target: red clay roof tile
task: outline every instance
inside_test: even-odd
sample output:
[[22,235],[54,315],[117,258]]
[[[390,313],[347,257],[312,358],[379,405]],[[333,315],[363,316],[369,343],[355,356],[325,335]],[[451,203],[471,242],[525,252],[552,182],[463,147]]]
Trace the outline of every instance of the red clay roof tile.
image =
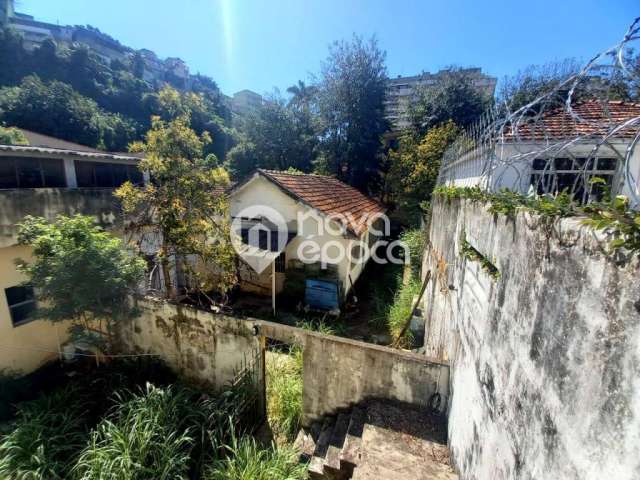
[[365,195],[358,190],[332,177],[310,174],[296,174],[279,171],[259,169],[260,173],[300,200],[328,216],[344,216],[346,227],[358,236],[367,231],[367,221],[387,211],[381,204]]
[[[602,102],[595,100],[589,100],[576,103],[572,107],[573,115],[569,113],[565,107],[555,109],[545,113],[539,118],[526,118],[516,127],[509,128],[505,133],[506,139],[531,140],[560,139],[576,137],[604,137],[610,135],[614,138],[633,138],[637,133],[640,122],[640,104],[617,101]],[[629,121],[638,120],[631,126],[615,130],[620,126]]]

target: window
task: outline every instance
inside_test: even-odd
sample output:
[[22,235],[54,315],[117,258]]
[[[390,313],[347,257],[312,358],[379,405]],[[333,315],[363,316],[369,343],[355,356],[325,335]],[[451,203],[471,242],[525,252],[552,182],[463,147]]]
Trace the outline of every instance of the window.
[[[617,167],[617,160],[613,158],[555,158],[553,159],[535,159],[532,165],[531,184],[537,194],[541,195],[546,193],[556,195],[565,191],[573,195],[574,199],[579,202],[585,204],[602,198],[605,188],[611,188]],[[591,181],[597,177],[602,178],[607,186],[600,184],[592,184]]]
[[275,271],[278,273],[285,273],[286,267],[286,255],[284,251],[279,254],[279,255],[275,260]]
[[131,181],[133,184],[140,185],[144,182],[142,174],[136,165],[121,164],[98,162],[75,161],[77,185],[82,188],[114,188],[118,187],[127,181]]
[[0,157],[0,189],[29,188],[62,188],[67,186],[65,177],[63,161],[59,159],[20,157]]
[[30,321],[30,316],[36,308],[36,302],[33,287],[29,286],[16,286],[5,289],[5,292],[9,308],[13,326],[15,327],[21,325]]

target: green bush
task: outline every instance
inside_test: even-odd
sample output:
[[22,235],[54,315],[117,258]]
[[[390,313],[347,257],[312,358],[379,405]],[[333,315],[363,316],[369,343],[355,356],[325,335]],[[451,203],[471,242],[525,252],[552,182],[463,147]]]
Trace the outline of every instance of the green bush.
[[173,386],[162,389],[148,384],[145,391],[137,394],[125,393],[118,394],[118,405],[111,414],[100,422],[91,436],[88,445],[80,455],[74,471],[76,478],[86,480],[110,478],[143,479],[164,479],[185,478],[189,470],[190,456],[195,443],[193,435],[196,422],[194,418],[199,416],[193,403],[192,392],[185,389]]
[[0,442],[0,478],[16,480],[53,480],[66,478],[71,469],[77,453],[85,444],[88,433],[84,420],[85,406],[83,399],[76,389],[69,387],[32,401],[22,403],[19,407],[16,419],[7,435],[3,436]]
[[252,437],[243,437],[238,441],[234,440],[228,448],[228,456],[215,462],[205,476],[205,480],[301,480],[307,478],[307,470],[306,466],[298,462],[298,453],[292,448],[288,446],[279,446],[272,444],[270,448],[264,448],[258,445]]
[[[412,277],[410,281],[396,292],[393,303],[388,310],[387,319],[389,330],[395,341],[412,312],[414,297],[419,294],[421,286],[420,282],[416,277]],[[407,330],[404,335],[400,343],[401,346],[409,346],[412,341],[411,331]]]
[[424,230],[418,228],[406,231],[400,236],[400,240],[406,244],[409,250],[409,258],[412,271],[414,275],[419,276],[421,268],[423,255],[427,242],[426,236]]
[[273,352],[268,352],[266,360],[267,382],[267,413],[270,426],[277,441],[284,443],[293,440],[299,429],[302,410],[303,379],[302,374],[303,368],[302,349],[293,347],[289,354]]

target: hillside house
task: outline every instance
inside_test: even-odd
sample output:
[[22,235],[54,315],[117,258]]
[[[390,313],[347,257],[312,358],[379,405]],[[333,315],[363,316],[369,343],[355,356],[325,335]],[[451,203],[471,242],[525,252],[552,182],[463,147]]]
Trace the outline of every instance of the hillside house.
[[17,225],[27,215],[41,216],[53,221],[58,214],[72,215],[77,213],[94,216],[99,223],[116,234],[120,233],[119,208],[113,196],[113,190],[127,180],[137,183],[145,181],[137,166],[139,158],[130,154],[110,153],[22,129],[30,145],[0,145],[0,369],[30,372],[55,356],[66,339],[66,327],[41,320],[34,321],[29,316],[36,304],[33,289],[20,285],[24,279],[17,270],[14,262],[16,258],[29,259],[31,249],[17,244]]
[[[385,232],[384,207],[354,188],[332,177],[308,174],[301,174],[259,169],[245,180],[234,187],[230,193],[230,213],[236,228],[234,232],[241,239],[245,249],[240,255],[251,259],[241,272],[241,289],[264,295],[271,295],[275,306],[275,296],[282,293],[324,305],[325,296],[314,289],[330,288],[335,294],[335,300],[326,305],[336,307],[347,297],[371,256],[369,249]],[[275,228],[273,218],[262,214],[264,206],[280,215],[280,228]],[[257,244],[250,236],[258,229]]]

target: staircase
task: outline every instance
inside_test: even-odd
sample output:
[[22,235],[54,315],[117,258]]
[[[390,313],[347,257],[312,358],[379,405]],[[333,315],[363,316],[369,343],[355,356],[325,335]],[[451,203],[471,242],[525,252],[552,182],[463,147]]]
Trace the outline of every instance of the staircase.
[[308,465],[310,479],[345,480],[349,479],[360,480],[379,479],[406,480],[453,480],[458,478],[449,465],[448,450],[446,446],[446,425],[443,433],[440,417],[416,408],[384,402],[370,402],[336,415],[326,417],[309,428],[300,430],[295,445],[301,453],[300,460]]

